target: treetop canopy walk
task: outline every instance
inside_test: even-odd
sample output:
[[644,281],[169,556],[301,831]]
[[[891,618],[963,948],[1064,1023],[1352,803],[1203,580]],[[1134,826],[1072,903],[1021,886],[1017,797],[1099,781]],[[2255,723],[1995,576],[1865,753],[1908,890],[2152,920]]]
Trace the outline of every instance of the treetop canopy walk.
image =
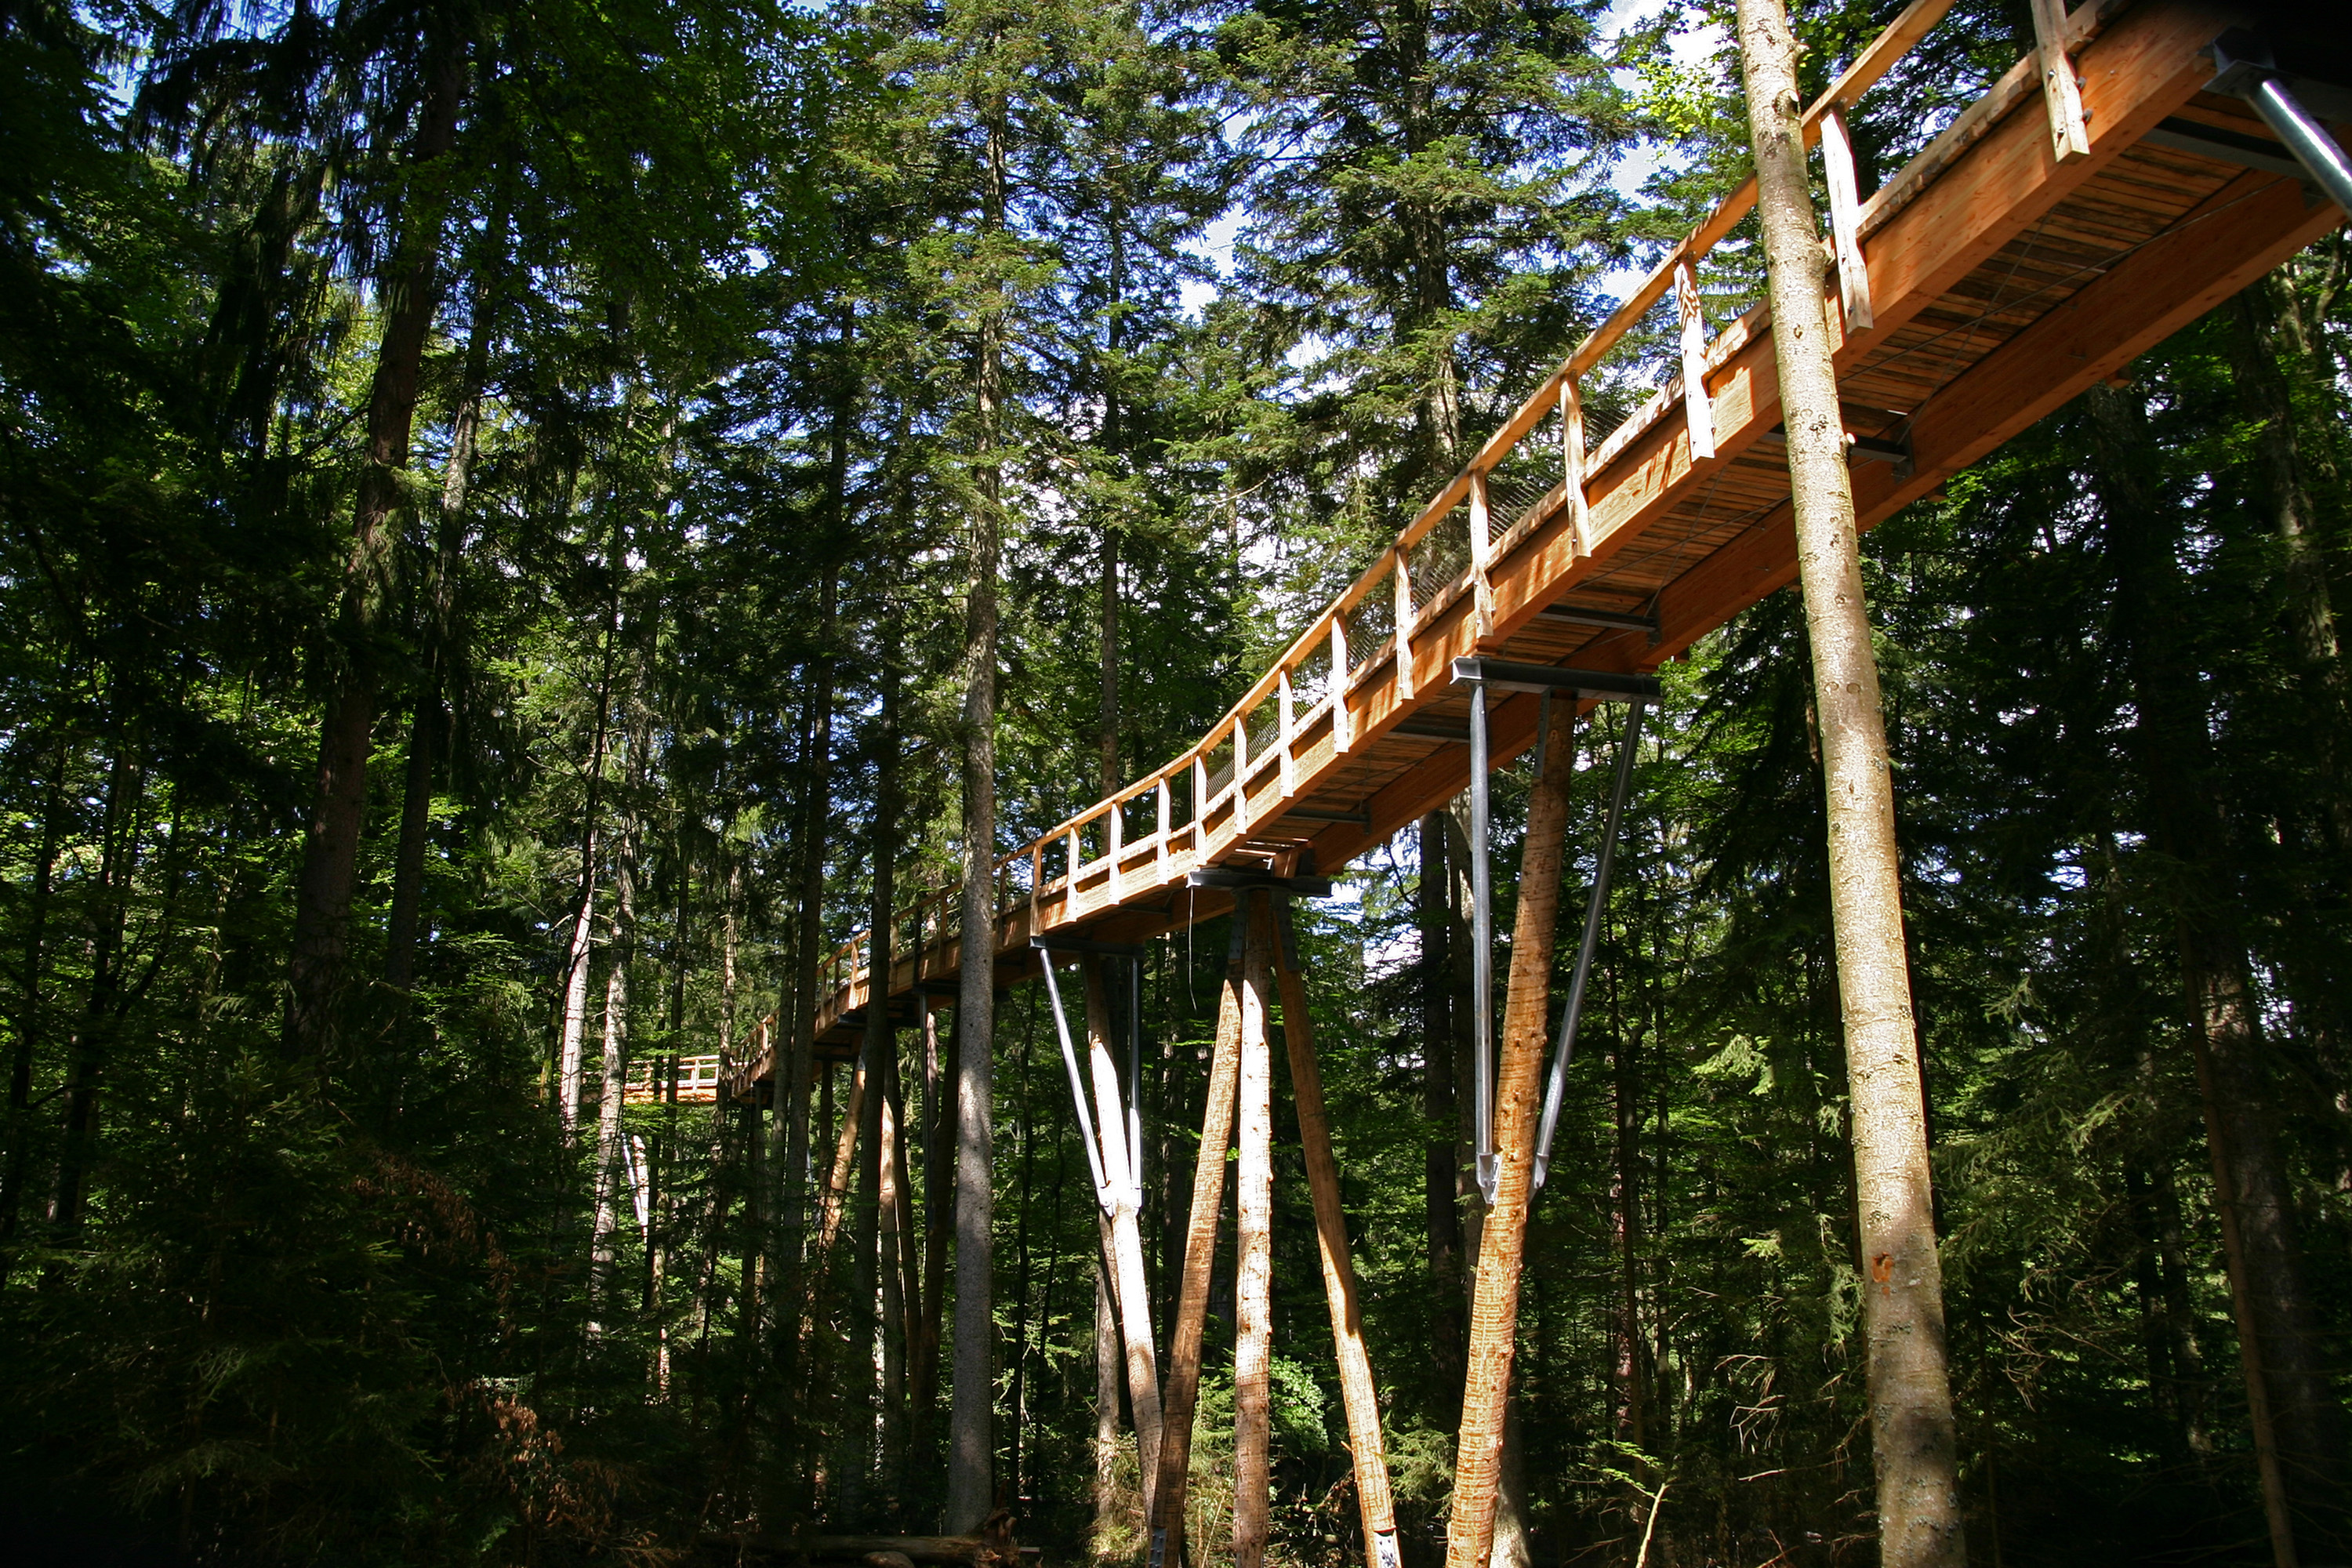
[[[1191,750],[997,862],[995,950],[1002,984],[1035,975],[1038,937],[1128,944],[1232,910],[1242,872],[1295,875],[1339,868],[1471,783],[1471,687],[1484,677],[1495,766],[1535,743],[1542,689],[1565,689],[1581,704],[1654,691],[1654,670],[1798,574],[1769,316],[1762,302],[1710,334],[1694,269],[1756,205],[1753,177],[1683,239]],[[1952,0],[1916,0],[1802,115],[1807,139],[1821,145],[1834,267],[1830,322],[1861,527],[1885,520],[2261,277],[2338,224],[2342,155],[2295,102],[2352,120],[2352,100],[2278,63],[2293,93],[2280,95],[2252,9],[2170,0],[2034,0],[2040,44],[1873,194],[1859,191],[1846,113],[1943,16]],[[866,931],[829,957],[813,1024],[821,1054],[853,1051],[865,1007],[951,993],[959,966],[958,888],[928,892],[897,918],[879,976]],[[1586,442],[1582,384],[1631,329],[1671,293],[1680,318],[1680,372],[1594,447]],[[725,1074],[732,1092],[744,1093],[775,1071],[780,1024],[771,1017]]]

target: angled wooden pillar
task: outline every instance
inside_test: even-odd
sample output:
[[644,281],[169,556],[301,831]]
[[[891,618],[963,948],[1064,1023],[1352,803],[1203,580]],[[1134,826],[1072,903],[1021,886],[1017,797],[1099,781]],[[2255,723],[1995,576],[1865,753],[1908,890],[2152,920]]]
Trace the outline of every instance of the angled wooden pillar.
[[1111,1206],[1107,1217],[1115,1305],[1118,1315],[1129,1401],[1136,1428],[1145,1519],[1150,1520],[1162,1435],[1161,1400],[1138,1214],[1139,1200],[1134,1150],[1129,1147],[1127,1116],[1111,1046],[1111,1025],[1098,961],[1089,957],[1082,965],[1091,1074],[1095,1091],[1096,1127]]
[[[1228,1151],[1234,1131],[1242,1011],[1242,975],[1235,953],[1222,988],[1202,1126],[1192,1194],[1181,1277],[1162,1406],[1162,1432],[1149,1541],[1149,1568],[1172,1568],[1181,1557],[1192,1428],[1197,1404],[1204,1326],[1223,1202]],[[1235,910],[1236,934],[1240,932],[1244,913]]]
[[1447,1568],[1486,1568],[1492,1544],[1513,1362],[1526,1224],[1533,1195],[1533,1161],[1539,1115],[1539,1079],[1547,1041],[1548,1014],[1572,750],[1561,734],[1546,748],[1544,770],[1530,794],[1495,1098],[1494,1147],[1497,1171],[1495,1192],[1480,1238],[1473,1293],[1466,1379],[1446,1557]]
[[1375,1384],[1363,1336],[1358,1283],[1352,1268],[1338,1173],[1302,973],[1297,968],[1289,908],[1278,911],[1284,926],[1276,965],[1283,1012],[1284,1036],[1318,1234],[1318,1249],[1332,1325],[1369,1568],[1397,1568],[1401,1562]]
[[1249,909],[1244,955],[1238,1087],[1236,1342],[1234,1359],[1234,1432],[1235,1470],[1233,1535],[1234,1568],[1262,1568],[1270,1533],[1270,1422],[1272,1154],[1271,1069],[1268,1034],[1270,922],[1260,898],[1244,893]]

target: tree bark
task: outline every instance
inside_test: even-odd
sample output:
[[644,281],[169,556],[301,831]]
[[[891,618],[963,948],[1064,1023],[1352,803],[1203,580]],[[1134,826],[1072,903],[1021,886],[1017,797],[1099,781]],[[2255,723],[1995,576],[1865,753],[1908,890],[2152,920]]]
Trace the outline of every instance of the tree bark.
[[63,1130],[47,1214],[51,1226],[68,1233],[80,1226],[86,1204],[88,1178],[98,1143],[100,1089],[117,1014],[130,889],[136,862],[144,771],[132,761],[126,739],[116,747],[101,809],[100,862],[92,906],[88,982],[81,1016],[68,1041]]
[[1421,819],[1418,837],[1420,865],[1415,910],[1420,940],[1419,983],[1423,1067],[1423,1110],[1430,1130],[1424,1150],[1424,1208],[1427,1258],[1431,1280],[1430,1312],[1433,1377],[1440,1394],[1440,1420],[1458,1427],[1460,1392],[1464,1374],[1462,1309],[1464,1291],[1459,1204],[1458,1112],[1453,1068],[1454,1052],[1450,1003],[1452,971],[1449,938],[1452,917],[1447,893],[1448,863],[1444,812],[1433,809]]
[[1317,1229],[1318,1255],[1331,1322],[1368,1568],[1395,1568],[1401,1561],[1396,1540],[1392,1500],[1376,1387],[1364,1339],[1360,1296],[1349,1249],[1341,1194],[1303,975],[1291,966],[1277,947],[1277,968],[1286,1058],[1293,1083],[1293,1098]]
[[1137,1437],[1143,1519],[1149,1520],[1161,1439],[1162,1415],[1148,1285],[1139,1226],[1139,1184],[1135,1160],[1139,1152],[1129,1147],[1126,1105],[1112,1049],[1112,1025],[1098,961],[1088,959],[1082,966],[1090,1064],[1095,1097],[1096,1130],[1106,1177],[1114,1191],[1112,1213],[1108,1216],[1108,1257],[1115,1277],[1108,1301],[1120,1317],[1118,1343],[1123,1352],[1129,1405]]
[[[1497,1163],[1494,1204],[1487,1210],[1477,1239],[1465,1384],[1446,1558],[1448,1568],[1485,1568],[1497,1549],[1497,1495],[1504,1489],[1511,1371],[1515,1350],[1527,1216],[1533,1194],[1532,1175],[1562,860],[1573,750],[1558,732],[1546,749],[1544,770],[1530,790],[1505,1007],[1501,1057],[1496,1079],[1494,1145]],[[1512,1556],[1525,1552],[1524,1531],[1513,1521]]]
[[[435,280],[442,214],[438,204],[418,200],[405,213],[393,266],[383,281],[385,316],[368,405],[367,437],[334,640],[335,671],[321,726],[316,782],[297,888],[284,1042],[289,1056],[317,1058],[330,1044],[343,973],[366,804],[366,773],[381,688],[381,639],[393,549],[392,519],[399,502],[400,475],[407,466],[425,348],[435,313]],[[409,162],[415,170],[442,158],[453,147],[465,82],[462,53],[449,47],[433,68]]]
[[[447,722],[446,705],[449,654],[454,643],[455,584],[466,544],[465,506],[477,446],[493,315],[490,289],[479,274],[436,519],[435,551],[427,580],[421,632],[425,665],[413,710],[403,808],[386,931],[385,980],[394,990],[404,993],[411,989],[422,901],[425,852],[435,773]],[[502,207],[490,219],[487,266],[496,267],[504,243],[506,215]]]
[[[982,309],[979,332],[974,438],[983,457],[975,476],[964,652],[962,823],[964,874],[960,949],[959,1076],[956,1097],[956,1313],[945,1525],[951,1533],[975,1530],[993,1504],[992,1076],[995,919],[997,584],[1003,526],[1002,475],[993,458],[1002,436],[1003,298],[1002,285]],[[993,235],[1004,222],[1005,148],[1003,125],[992,120],[988,132],[984,227]]]
[[0,1173],[0,1289],[5,1288],[15,1265],[25,1185],[33,1138],[31,1111],[33,1075],[39,1046],[46,1035],[47,1022],[43,993],[48,915],[64,826],[64,777],[69,750],[62,740],[54,750],[51,776],[45,795],[40,847],[36,856],[29,894],[17,1003],[14,1012],[8,1092],[7,1152],[5,1173]]
[[1780,0],[1738,0],[1738,14],[1802,584],[1823,753],[1832,914],[1851,1096],[1881,1552],[1886,1568],[1958,1568],[1965,1555],[1921,1072],[1910,995],[1885,726],[1859,564],[1858,540],[1823,292],[1825,260],[1809,188],[1795,66],[1796,45]]
[[2166,860],[2189,1037],[2196,1067],[2265,1511],[2276,1568],[2294,1568],[2305,1549],[2329,1543],[2340,1530],[2341,1424],[2294,1228],[2289,1177],[2280,1156],[2243,934],[2232,927],[2227,893],[2239,880],[2228,858],[2229,823],[2210,783],[2214,771],[2208,706],[2178,629],[2191,613],[2178,563],[2177,525],[2146,470],[2156,444],[2141,402],[2103,386],[2089,393],[2096,480],[2113,558],[2116,605],[2136,715],[2127,745],[2144,787],[2151,845]]
[[1234,1354],[1234,1485],[1233,1547],[1235,1568],[1262,1568],[1270,1535],[1270,1421],[1272,1163],[1271,1062],[1268,1032],[1270,936],[1257,894],[1242,896],[1248,929],[1244,952],[1238,1071],[1238,1100],[1236,1342]]
[[634,821],[621,829],[614,866],[615,902],[602,1032],[602,1078],[595,1155],[595,1204],[592,1232],[589,1332],[592,1339],[602,1332],[599,1315],[614,1297],[622,1170],[622,1112],[625,1096],[629,963],[634,942],[635,850]]
[[[1230,964],[1220,992],[1219,1013],[1212,1051],[1202,1135],[1195,1166],[1163,1406],[1162,1435],[1148,1556],[1149,1568],[1173,1568],[1184,1556],[1184,1512],[1208,1300],[1213,1280],[1229,1147],[1234,1134],[1244,980],[1239,964]],[[1237,908],[1234,919],[1243,922],[1246,910]]]

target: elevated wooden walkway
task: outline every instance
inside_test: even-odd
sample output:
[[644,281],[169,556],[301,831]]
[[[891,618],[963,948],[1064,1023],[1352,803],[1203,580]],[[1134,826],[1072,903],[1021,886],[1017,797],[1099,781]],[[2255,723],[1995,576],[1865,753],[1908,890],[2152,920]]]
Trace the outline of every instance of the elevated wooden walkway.
[[[1468,655],[1630,675],[1647,673],[1797,574],[1770,333],[1762,305],[1709,335],[1690,270],[1754,205],[1753,181],[1685,239],[1628,301],[1580,347],[1193,749],[999,862],[995,943],[1001,984],[1034,974],[1032,935],[1055,932],[1130,942],[1227,911],[1232,895],[1185,883],[1198,867],[1339,868],[1468,784],[1467,696],[1448,678],[1452,659]],[[1822,139],[1842,309],[1832,310],[1862,526],[1886,519],[2334,228],[2344,214],[2295,175],[2293,157],[2242,100],[2208,93],[2216,36],[2253,17],[2187,0],[2092,0],[2063,19],[2063,52],[2046,40],[1874,194],[1853,190],[1843,113],[1939,19],[1951,0],[1919,0],[1807,114],[1808,133]],[[1682,310],[1684,373],[1589,452],[1582,429],[1580,385],[1630,328],[1671,292]],[[929,893],[899,916],[884,994],[895,1008],[956,984],[960,889]],[[876,989],[862,933],[829,959],[815,1028],[824,1054],[841,1054]],[[1494,761],[1499,766],[1532,743],[1538,699],[1521,694],[1494,707]],[[772,1073],[778,1032],[770,1019],[727,1076],[738,1093]],[[2042,61],[2069,54],[2079,89]]]

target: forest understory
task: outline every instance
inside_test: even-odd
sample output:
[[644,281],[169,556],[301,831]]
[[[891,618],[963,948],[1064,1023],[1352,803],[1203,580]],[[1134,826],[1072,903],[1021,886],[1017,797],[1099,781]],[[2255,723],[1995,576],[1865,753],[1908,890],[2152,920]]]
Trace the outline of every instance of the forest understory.
[[[811,1038],[836,949],[908,908],[1191,747],[1653,263],[1751,170],[1732,5],[1713,0],[1041,0],[11,1],[0,35],[0,1558],[189,1564],[785,1563],[793,1536],[971,1536],[991,1517],[1054,1568],[1150,1558],[1122,1313],[1173,1337],[1222,1006],[1252,944],[1222,914],[1059,983],[1075,1027],[1121,1042],[1143,1296],[1127,1302],[1045,988],[971,984],[838,1049]],[[1863,538],[1932,1169],[1959,1516],[1979,1568],[2352,1562],[2344,1405],[2352,1297],[2352,683],[2333,605],[2352,590],[2352,250],[2341,230]],[[1667,666],[1641,737],[1549,1172],[1528,1218],[1492,1568],[1821,1568],[1883,1560],[1856,1169],[1813,653],[1799,589],[1773,593]],[[1295,910],[1303,1002],[1271,1007],[1270,1175],[1236,1158],[1205,1293],[1184,1532],[1189,1561],[1333,1568],[1368,1561],[1298,1105],[1282,1047],[1311,1021],[1405,1568],[1446,1563],[1484,1216],[1474,1145],[1468,797],[1402,830]],[[2025,0],[1962,0],[1852,117],[1867,189],[2034,47]],[[1552,1007],[1572,970],[1626,710],[1607,705],[1550,733],[1569,766]],[[1793,0],[1802,88],[1816,93],[1903,9],[1892,0]],[[1671,297],[1585,383],[1597,436],[1675,373]],[[1540,763],[1496,773],[1492,907],[1507,942]],[[1706,319],[1731,322],[1768,287],[1752,217],[1699,270]],[[723,1071],[771,1047],[781,1068],[750,1094]],[[1263,1273],[1229,1239],[1262,1203]]]

